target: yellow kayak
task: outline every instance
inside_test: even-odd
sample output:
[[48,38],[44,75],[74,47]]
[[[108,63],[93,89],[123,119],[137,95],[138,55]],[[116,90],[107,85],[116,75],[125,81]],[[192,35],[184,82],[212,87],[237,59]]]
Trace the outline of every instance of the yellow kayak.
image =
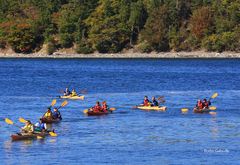
[[165,106],[160,106],[162,107],[156,106],[137,106],[138,109],[145,110],[150,110],[163,111],[167,110],[167,107]]
[[83,95],[81,96],[60,96],[61,99],[66,99],[79,100],[84,100],[84,96]]

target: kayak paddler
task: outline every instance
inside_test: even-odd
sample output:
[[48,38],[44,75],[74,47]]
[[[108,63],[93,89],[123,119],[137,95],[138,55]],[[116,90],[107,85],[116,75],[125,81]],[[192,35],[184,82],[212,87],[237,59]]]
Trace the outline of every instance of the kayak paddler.
[[203,98],[203,108],[207,108],[205,109],[209,108],[209,105],[211,105],[210,99],[208,102],[206,98],[204,100]]
[[96,113],[100,112],[102,108],[100,102],[98,100],[93,108],[92,107],[93,112],[97,112]]
[[52,114],[53,119],[58,119],[62,120],[61,114],[58,110],[58,108],[54,108],[54,112]]
[[78,96],[74,88],[71,93],[72,98],[74,96]]
[[148,101],[148,96],[146,96],[144,97],[143,106],[150,106],[151,104],[149,100]]
[[104,102],[103,100],[102,105],[102,111],[104,112],[108,112],[108,106],[105,100]]
[[35,132],[41,132],[47,130],[47,128],[46,123],[43,123],[41,117],[38,122],[33,126],[35,126],[34,131]]
[[53,117],[52,118],[52,113],[51,108],[48,108],[46,113],[44,114],[43,118],[45,118],[52,119]]
[[152,104],[150,105],[155,106],[159,106],[159,104],[155,97],[153,95],[152,100]]
[[24,127],[21,128],[21,133],[23,134],[27,134],[35,132],[34,131],[34,127],[30,120],[27,120]]
[[199,99],[197,102],[197,103],[196,107],[201,110],[202,108],[203,110],[203,104],[201,100]]
[[70,88],[66,88],[64,92],[64,96],[68,96],[72,94],[71,93],[69,89]]

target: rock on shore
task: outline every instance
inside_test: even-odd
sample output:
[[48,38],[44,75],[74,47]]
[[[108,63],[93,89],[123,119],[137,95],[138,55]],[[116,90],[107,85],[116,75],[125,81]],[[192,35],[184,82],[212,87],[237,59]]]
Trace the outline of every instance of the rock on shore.
[[240,53],[232,52],[224,52],[220,53],[214,52],[195,51],[193,52],[164,52],[158,53],[154,52],[150,53],[140,53],[132,52],[120,53],[110,54],[112,53],[104,54],[99,53],[87,54],[70,54],[66,52],[56,52],[51,55],[40,53],[25,54],[9,53],[3,52],[5,53],[0,52],[0,58],[240,58]]

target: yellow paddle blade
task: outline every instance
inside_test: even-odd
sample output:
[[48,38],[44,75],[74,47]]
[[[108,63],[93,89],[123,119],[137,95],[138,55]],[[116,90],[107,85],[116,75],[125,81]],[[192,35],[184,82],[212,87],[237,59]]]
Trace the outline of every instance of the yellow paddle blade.
[[88,109],[85,109],[83,112],[85,115],[88,111]]
[[19,119],[19,122],[24,123],[28,122],[23,118],[21,116]]
[[214,93],[211,97],[213,99],[217,97],[218,95],[218,93]]
[[56,137],[57,135],[57,134],[53,132],[49,132],[49,135],[53,137]]
[[111,108],[108,110],[113,111],[117,110],[115,109],[117,108]]
[[209,107],[210,110],[214,110],[218,109],[214,106]]
[[7,118],[5,118],[5,122],[8,124],[13,125],[13,121]]
[[52,108],[56,103],[56,99],[54,99],[51,104]]
[[188,109],[186,108],[182,108],[181,111],[184,112],[188,112]]
[[67,105],[68,103],[66,99],[63,103],[62,101],[61,107],[63,107]]

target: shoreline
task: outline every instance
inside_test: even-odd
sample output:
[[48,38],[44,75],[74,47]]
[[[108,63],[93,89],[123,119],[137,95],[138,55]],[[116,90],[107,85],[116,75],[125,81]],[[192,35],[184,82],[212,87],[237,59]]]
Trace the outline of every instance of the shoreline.
[[214,52],[194,51],[192,52],[164,52],[158,53],[154,52],[150,53],[138,53],[134,52],[120,53],[113,53],[103,54],[99,53],[87,54],[79,54],[63,52],[56,52],[51,55],[44,54],[40,53],[25,54],[11,53],[0,53],[0,58],[38,58],[67,59],[72,59],[77,58],[81,59],[88,58],[97,58],[101,59],[108,58],[115,59],[113,58],[119,59],[117,58],[128,59],[146,58],[165,59],[182,59],[180,58],[191,59],[193,58],[198,59],[196,58],[203,59],[213,59],[224,58],[229,59],[240,58],[240,53],[232,52],[224,52],[220,53]]

